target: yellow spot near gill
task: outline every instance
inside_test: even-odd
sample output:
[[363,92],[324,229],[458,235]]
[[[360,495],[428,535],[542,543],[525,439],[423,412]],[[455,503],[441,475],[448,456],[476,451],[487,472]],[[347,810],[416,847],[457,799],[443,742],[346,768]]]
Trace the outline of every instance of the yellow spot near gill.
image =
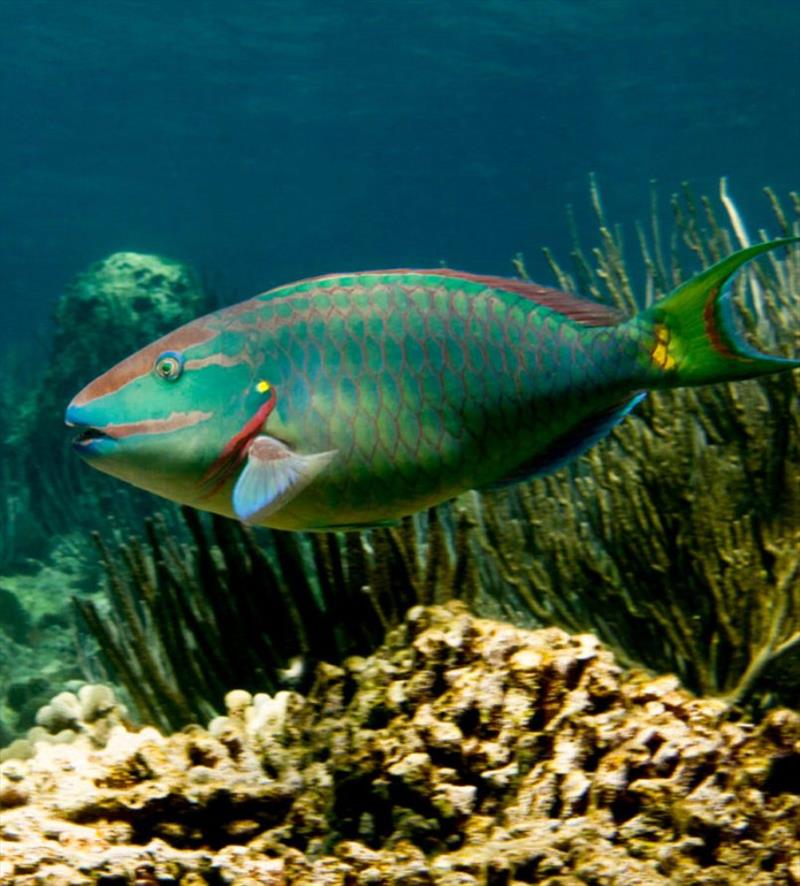
[[271,386],[266,380],[260,380],[256,386],[257,391],[260,393],[265,393],[270,390]]
[[655,326],[654,330],[656,342],[651,352],[651,357],[656,364],[660,368],[664,370],[670,370],[675,367],[676,361],[669,350],[670,333],[666,326],[660,324]]

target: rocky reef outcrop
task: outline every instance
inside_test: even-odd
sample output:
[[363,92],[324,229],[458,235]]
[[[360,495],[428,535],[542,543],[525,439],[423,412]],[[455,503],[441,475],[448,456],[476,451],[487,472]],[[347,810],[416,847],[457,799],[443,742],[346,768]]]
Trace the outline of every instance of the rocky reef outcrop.
[[[749,883],[753,886],[800,883],[800,715],[774,709],[759,726],[737,721],[724,702],[692,697],[671,677],[623,671],[592,634],[571,636],[557,628],[529,631],[471,616],[460,603],[441,607],[415,607],[375,655],[320,668],[309,695],[228,693],[226,716],[166,737],[151,728],[135,730],[118,717],[105,728],[77,729],[72,743],[37,742],[33,757],[2,763],[2,881],[17,886],[37,884],[288,884],[440,884],[444,886],[539,883],[549,886]],[[105,712],[117,710],[108,695],[86,692]],[[55,706],[77,716],[78,706],[63,697]]]
[[60,428],[65,406],[81,387],[118,361],[169,331],[211,309],[213,300],[192,268],[180,262],[156,255],[119,251],[91,265],[69,284],[54,306],[49,358],[36,380],[29,397],[20,405],[17,428],[11,430],[17,440],[35,446],[43,421]]
[[52,325],[42,353],[23,342],[0,361],[0,612],[0,743],[31,725],[31,716],[44,700],[86,672],[78,660],[71,595],[96,595],[98,566],[91,554],[87,535],[110,518],[118,523],[140,518],[143,498],[81,465],[70,448],[70,436],[63,425],[65,408],[81,387],[119,360],[176,327],[213,308],[215,300],[196,272],[188,265],[157,255],[120,251],[90,265],[67,286],[54,305]]

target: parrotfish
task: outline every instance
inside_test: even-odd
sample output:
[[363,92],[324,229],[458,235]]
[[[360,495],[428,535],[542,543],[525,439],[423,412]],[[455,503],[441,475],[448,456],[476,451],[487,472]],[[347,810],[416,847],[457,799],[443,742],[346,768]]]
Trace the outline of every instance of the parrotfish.
[[127,358],[85,387],[68,406],[65,423],[80,430],[73,446],[93,467],[164,497],[253,524],[293,530],[345,529],[386,524],[470,490],[497,488],[554,470],[590,447],[621,421],[649,390],[741,379],[800,368],[800,360],[767,355],[748,344],[740,333],[729,300],[730,278],[744,262],[800,238],[785,238],[742,249],[712,266],[629,319],[599,303],[525,281],[445,270],[391,270],[322,276],[283,286],[190,322]]

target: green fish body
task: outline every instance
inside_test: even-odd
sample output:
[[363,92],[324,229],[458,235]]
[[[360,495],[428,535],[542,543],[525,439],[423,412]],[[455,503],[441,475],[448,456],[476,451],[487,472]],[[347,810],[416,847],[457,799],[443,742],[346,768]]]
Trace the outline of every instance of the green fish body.
[[651,308],[627,320],[605,306],[533,284],[448,271],[387,271],[327,276],[285,286],[191,322],[128,358],[87,386],[67,408],[66,422],[83,430],[74,446],[96,468],[171,499],[256,524],[295,530],[348,528],[389,522],[472,489],[494,488],[555,469],[605,435],[651,389],[750,377],[800,367],[800,361],[762,355],[737,337],[722,286],[745,260],[793,240],[781,240],[742,250],[689,281]]

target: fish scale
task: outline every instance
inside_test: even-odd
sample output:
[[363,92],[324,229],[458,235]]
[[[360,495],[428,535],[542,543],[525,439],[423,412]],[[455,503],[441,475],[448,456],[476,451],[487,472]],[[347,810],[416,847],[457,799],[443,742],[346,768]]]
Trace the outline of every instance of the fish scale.
[[172,499],[251,522],[287,529],[346,528],[388,522],[473,488],[492,488],[552,470],[584,450],[620,421],[648,389],[744,378],[798,367],[800,361],[763,355],[742,341],[727,313],[724,284],[745,260],[794,241],[787,239],[747,248],[715,264],[639,315],[626,319],[604,306],[534,284],[445,270],[401,270],[325,276],[285,286],[189,323],[120,363],[85,388],[68,407],[67,422],[84,429],[74,445],[97,468]]
[[[383,279],[372,287],[355,283],[332,290],[334,300],[346,295],[346,308],[340,308],[343,323],[318,336],[304,318],[327,288],[305,289],[299,297],[288,291],[265,298],[260,310],[273,311],[276,298],[295,304],[276,340],[288,339],[305,354],[284,349],[290,358],[274,381],[291,421],[266,427],[291,445],[301,442],[317,452],[337,448],[339,456],[328,472],[326,503],[332,513],[358,515],[358,522],[381,521],[391,514],[397,502],[413,496],[424,507],[429,497],[459,491],[466,468],[473,470],[467,485],[481,485],[502,470],[512,470],[537,444],[537,434],[550,436],[552,421],[537,415],[530,405],[545,398],[547,403],[563,388],[587,397],[597,391],[597,374],[587,373],[592,338],[566,334],[550,311],[523,297],[496,292],[487,296],[485,287],[459,280],[460,285],[421,287],[417,275],[402,275],[388,288]],[[325,365],[325,349],[339,355],[339,377],[309,377],[306,364]],[[299,496],[295,508],[302,509],[305,497],[318,514],[320,489]],[[294,391],[311,388],[318,392],[314,409],[301,408],[306,399]],[[379,392],[395,390],[400,396],[387,404]],[[555,371],[536,374],[537,357]],[[372,500],[375,510],[365,516],[362,502]],[[593,346],[596,361],[603,366],[606,355]],[[307,351],[319,351],[320,359],[308,361]],[[370,361],[368,331],[373,325],[373,343]],[[430,338],[432,324],[441,330],[440,337]],[[569,410],[576,409],[580,396],[569,400]],[[498,444],[492,431],[500,431],[505,440]],[[376,317],[384,321],[386,333],[379,329]],[[607,335],[599,339],[608,346],[613,339]],[[266,378],[270,367],[268,359],[262,367]],[[579,374],[585,387],[575,388]],[[383,481],[376,489],[373,477]]]

